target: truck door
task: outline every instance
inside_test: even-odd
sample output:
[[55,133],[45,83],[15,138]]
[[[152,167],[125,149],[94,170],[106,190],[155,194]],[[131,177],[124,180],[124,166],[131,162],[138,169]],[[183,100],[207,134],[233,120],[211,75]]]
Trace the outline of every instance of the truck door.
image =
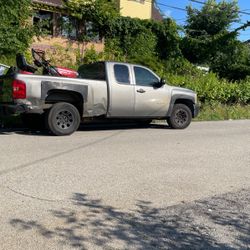
[[109,87],[110,103],[108,115],[110,117],[131,117],[134,115],[135,97],[135,92],[134,90],[135,86],[133,85],[131,68],[127,64],[117,63],[109,63],[108,67],[109,77]]
[[170,101],[170,95],[169,86],[165,85],[161,87],[154,87],[155,83],[160,82],[160,78],[147,68],[139,66],[133,66],[133,72],[135,83],[135,117],[165,117],[167,114],[168,108]]

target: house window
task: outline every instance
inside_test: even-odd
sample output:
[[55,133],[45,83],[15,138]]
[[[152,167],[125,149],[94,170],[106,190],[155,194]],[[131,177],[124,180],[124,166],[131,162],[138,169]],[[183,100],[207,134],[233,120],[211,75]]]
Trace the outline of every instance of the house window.
[[85,23],[85,34],[88,38],[90,41],[94,42],[98,42],[100,39],[99,33],[95,26],[93,22],[88,21],[88,22]]
[[48,35],[52,35],[53,33],[53,13],[51,12],[45,11],[39,10],[41,11],[36,12],[34,16],[33,17],[33,25],[38,28],[39,32],[40,32],[44,33]]
[[77,20],[75,18],[68,16],[61,16],[60,21],[60,35],[64,37],[69,38],[76,39],[77,37]]

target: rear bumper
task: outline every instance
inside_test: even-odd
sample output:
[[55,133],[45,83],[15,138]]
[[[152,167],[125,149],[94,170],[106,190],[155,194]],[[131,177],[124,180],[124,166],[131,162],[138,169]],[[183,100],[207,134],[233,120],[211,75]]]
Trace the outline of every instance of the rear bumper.
[[198,104],[194,104],[194,109],[193,118],[197,117],[200,111],[200,106]]
[[22,104],[0,104],[0,116],[9,116],[11,115],[23,113],[28,111],[28,107],[26,105]]

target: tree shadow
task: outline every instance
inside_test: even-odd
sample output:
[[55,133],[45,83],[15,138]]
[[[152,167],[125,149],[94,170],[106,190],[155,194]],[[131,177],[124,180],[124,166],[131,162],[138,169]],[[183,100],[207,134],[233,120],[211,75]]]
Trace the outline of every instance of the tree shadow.
[[[250,245],[250,225],[249,190],[243,190],[238,193],[231,193],[218,197],[213,197],[209,199],[197,201],[192,203],[182,204],[166,208],[154,208],[151,202],[143,201],[138,201],[135,210],[128,212],[118,210],[113,207],[103,204],[101,200],[96,200],[89,198],[86,194],[75,193],[70,200],[72,208],[63,208],[59,210],[51,210],[48,216],[49,221],[54,221],[57,226],[46,227],[43,223],[36,221],[32,221],[15,218],[10,221],[11,226],[22,232],[32,230],[47,239],[55,238],[59,242],[67,245],[72,248],[86,249],[99,247],[107,249],[184,249],[249,249]],[[230,238],[222,232],[230,232]],[[244,197],[244,199],[239,199],[236,197]]]

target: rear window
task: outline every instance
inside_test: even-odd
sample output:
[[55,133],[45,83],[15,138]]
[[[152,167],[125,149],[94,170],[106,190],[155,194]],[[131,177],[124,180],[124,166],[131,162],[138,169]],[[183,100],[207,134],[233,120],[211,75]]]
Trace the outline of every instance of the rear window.
[[104,62],[99,62],[97,63],[82,65],[79,67],[78,72],[79,76],[78,77],[83,79],[100,80],[106,80],[105,66]]
[[123,84],[130,84],[129,70],[127,66],[126,65],[122,65],[116,64],[115,66],[114,64],[114,69],[115,77],[117,82]]

